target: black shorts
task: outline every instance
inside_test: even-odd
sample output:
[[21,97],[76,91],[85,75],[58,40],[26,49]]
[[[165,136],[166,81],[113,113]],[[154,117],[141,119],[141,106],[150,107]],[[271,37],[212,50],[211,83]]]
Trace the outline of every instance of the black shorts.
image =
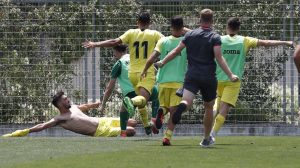
[[186,75],[184,83],[184,89],[185,89],[195,94],[196,95],[200,89],[200,91],[204,102],[209,102],[215,99],[217,94],[216,92],[217,90],[217,80],[216,78],[212,78],[210,79],[190,77],[191,76]]

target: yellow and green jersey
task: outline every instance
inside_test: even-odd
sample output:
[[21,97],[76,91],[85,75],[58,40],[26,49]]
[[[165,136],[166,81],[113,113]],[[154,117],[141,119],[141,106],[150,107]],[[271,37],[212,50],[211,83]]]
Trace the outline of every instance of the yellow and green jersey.
[[[221,44],[222,54],[223,56],[226,61],[228,66],[232,72],[234,74],[238,76],[241,81],[244,71],[245,58],[250,49],[253,48],[257,47],[257,45],[258,39],[254,38],[241,36],[237,35],[233,36],[225,35],[226,36],[221,36],[222,46]],[[216,72],[218,81],[230,81],[230,80],[226,74],[220,67],[218,64]]]
[[[155,30],[152,30],[146,29],[142,31],[141,29],[131,29],[127,31],[124,34],[119,37],[123,43],[128,45],[129,49],[130,56],[130,60],[129,73],[142,72],[149,56],[153,51],[157,42],[163,35],[159,32]],[[154,74],[154,67],[151,67],[148,72],[153,72]]]
[[[177,56],[167,64],[160,68],[157,77],[157,83],[161,86],[167,85],[171,88],[176,88],[182,86],[182,85],[187,68],[187,58],[186,49],[183,49],[179,55]],[[172,51],[173,49],[177,47],[177,46],[183,38],[184,37],[175,38],[177,37],[171,36],[170,36],[160,39],[156,46],[154,50],[160,53],[160,60],[164,59],[168,53]]]

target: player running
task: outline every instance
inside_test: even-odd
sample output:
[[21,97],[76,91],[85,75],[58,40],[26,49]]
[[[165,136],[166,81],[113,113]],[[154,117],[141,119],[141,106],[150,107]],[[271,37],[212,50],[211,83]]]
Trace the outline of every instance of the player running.
[[186,48],[188,64],[188,69],[185,76],[183,89],[184,88],[182,100],[178,106],[172,117],[173,124],[177,124],[181,120],[181,116],[183,112],[191,108],[194,99],[196,94],[200,89],[204,103],[205,114],[204,117],[204,139],[199,143],[203,147],[210,147],[213,143],[212,138],[210,134],[212,128],[213,120],[213,107],[215,100],[216,96],[217,82],[215,73],[216,71],[216,66],[215,57],[220,67],[224,70],[228,77],[232,81],[237,81],[238,77],[231,72],[222,56],[221,49],[221,39],[219,34],[212,30],[213,20],[213,11],[209,9],[203,9],[200,13],[200,27],[194,30],[187,32],[182,40],[177,47],[173,50],[161,61],[156,64],[160,67],[166,64],[175,57],[179,55],[184,48]]
[[[118,118],[106,117],[97,118],[95,117],[90,117],[85,114],[87,112],[92,108],[98,108],[101,103],[95,103],[79,105],[79,106],[75,105],[71,105],[69,99],[64,94],[64,92],[59,92],[53,97],[52,104],[59,110],[60,114],[51,119],[50,121],[36,125],[28,129],[18,130],[12,133],[3,135],[3,137],[19,137],[28,135],[29,133],[42,131],[43,130],[58,125],[62,127],[67,130],[77,133],[90,136],[101,137],[112,137],[120,135],[121,130],[120,127],[120,121]],[[127,136],[131,136],[135,135],[135,131],[133,127],[137,124],[135,120],[129,119],[128,124],[126,131]]]
[[240,80],[237,82],[232,82],[225,73],[221,70],[220,66],[217,66],[217,78],[218,82],[217,93],[217,99],[216,103],[217,109],[217,114],[211,135],[212,135],[214,138],[223,125],[226,117],[230,110],[230,108],[235,107],[238,96],[240,91],[241,83],[244,71],[245,59],[247,54],[251,48],[255,48],[261,46],[272,46],[285,45],[292,46],[294,42],[290,41],[266,40],[262,40],[250,37],[246,37],[238,35],[240,28],[241,24],[239,18],[233,17],[228,18],[226,32],[227,30],[227,35],[221,37],[222,46],[221,47],[223,56],[232,72],[238,76]]
[[146,78],[142,80],[140,79],[140,75],[146,63],[147,59],[154,49],[155,46],[159,39],[163,37],[161,33],[155,30],[148,29],[150,25],[150,14],[147,12],[141,12],[138,17],[137,21],[138,29],[131,29],[127,31],[122,35],[118,38],[99,42],[95,42],[87,41],[83,43],[83,46],[87,48],[98,47],[112,47],[122,43],[129,46],[130,59],[129,70],[128,75],[130,80],[133,85],[138,96],[131,99],[129,97],[125,97],[123,101],[125,105],[125,109],[130,113],[134,113],[135,107],[133,106],[137,106],[140,113],[145,130],[147,135],[151,134],[151,127],[148,121],[148,116],[146,108],[147,101],[149,100],[153,87],[155,83],[155,72],[154,67],[151,67]]
[[[128,77],[128,66],[130,62],[130,57],[128,53],[127,55],[127,46],[121,44],[114,47],[113,48],[113,56],[119,60],[113,65],[111,72],[111,76],[104,93],[104,95],[102,99],[102,103],[100,107],[100,112],[103,112],[105,108],[106,103],[111,95],[115,87],[117,80],[119,84],[122,92],[122,96],[132,98],[136,96],[137,96],[133,87]],[[122,137],[126,137],[126,132],[127,122],[130,116],[131,117],[129,114],[123,106],[121,106],[120,113],[120,117],[121,135]],[[156,86],[152,89],[152,93],[150,97],[150,101],[152,101],[152,118],[156,117],[157,111],[159,107],[158,95],[158,91]],[[158,130],[153,125],[152,130],[153,134],[158,134]]]
[[[186,70],[187,64],[187,60],[186,51],[184,48],[179,55],[179,56],[175,58],[169,63],[161,68],[158,73],[157,77],[157,81],[159,88],[159,97],[160,107],[156,119],[156,128],[159,129],[162,127],[163,116],[169,111],[170,113],[170,117],[168,123],[168,127],[164,134],[163,140],[162,144],[167,146],[171,145],[170,142],[175,126],[172,122],[171,117],[175,111],[177,105],[181,102],[181,97],[176,96],[176,91],[183,86],[184,77]],[[184,31],[183,20],[181,16],[174,16],[171,20],[171,36],[165,37],[159,40],[153,52],[147,62],[143,71],[141,75],[144,79],[147,75],[147,71],[158,58],[161,60],[165,58],[165,56],[177,46],[183,38]],[[187,29],[184,30],[187,31]]]

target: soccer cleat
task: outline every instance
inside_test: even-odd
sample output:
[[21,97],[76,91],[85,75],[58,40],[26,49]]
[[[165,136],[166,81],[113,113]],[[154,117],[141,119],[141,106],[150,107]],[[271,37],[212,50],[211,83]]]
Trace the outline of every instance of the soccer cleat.
[[144,126],[145,130],[146,135],[151,135],[152,131],[152,126],[150,125],[146,127],[145,128]]
[[205,138],[200,142],[200,146],[206,148],[211,147],[214,143],[214,138],[213,140],[212,136],[210,136],[209,139],[205,139]]
[[156,122],[154,121],[157,119],[153,118],[151,120],[151,125],[150,123],[152,130],[153,134],[158,134],[159,133],[159,129],[156,129],[158,128],[154,125],[156,124],[152,124]]
[[132,117],[134,115],[135,109],[131,99],[128,97],[126,97],[123,99],[123,103],[124,107],[128,112],[130,117]]
[[163,111],[164,113],[163,108],[159,108],[158,111],[156,118],[155,125],[157,129],[161,129],[163,121]]
[[163,146],[170,146],[171,144],[169,139],[165,138],[163,138],[163,143],[162,141]]

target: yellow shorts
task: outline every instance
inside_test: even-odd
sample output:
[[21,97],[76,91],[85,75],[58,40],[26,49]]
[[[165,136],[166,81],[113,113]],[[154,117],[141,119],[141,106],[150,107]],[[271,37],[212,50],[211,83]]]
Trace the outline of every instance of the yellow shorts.
[[119,135],[120,135],[121,131],[120,124],[120,120],[119,118],[105,117],[101,117],[100,119],[99,117],[99,122],[98,126],[94,135],[96,137],[115,137]]
[[161,107],[168,107],[166,108],[177,106],[180,102],[182,99],[182,98],[176,95],[176,93],[177,89],[181,88],[180,87],[178,88],[168,88],[159,86],[159,102]]
[[141,80],[140,75],[142,73],[136,72],[138,73],[129,73],[129,78],[137,94],[139,94],[138,88],[141,87],[145,88],[149,93],[151,96],[152,90],[153,86],[154,88],[155,81],[155,77],[154,73],[152,73],[148,72],[146,78],[145,78]]
[[241,84],[241,82],[240,81],[236,82],[224,81],[218,81],[217,94],[217,99],[216,103],[217,107],[215,108],[219,109],[219,106],[221,101],[229,104],[234,107],[235,107],[239,95]]

